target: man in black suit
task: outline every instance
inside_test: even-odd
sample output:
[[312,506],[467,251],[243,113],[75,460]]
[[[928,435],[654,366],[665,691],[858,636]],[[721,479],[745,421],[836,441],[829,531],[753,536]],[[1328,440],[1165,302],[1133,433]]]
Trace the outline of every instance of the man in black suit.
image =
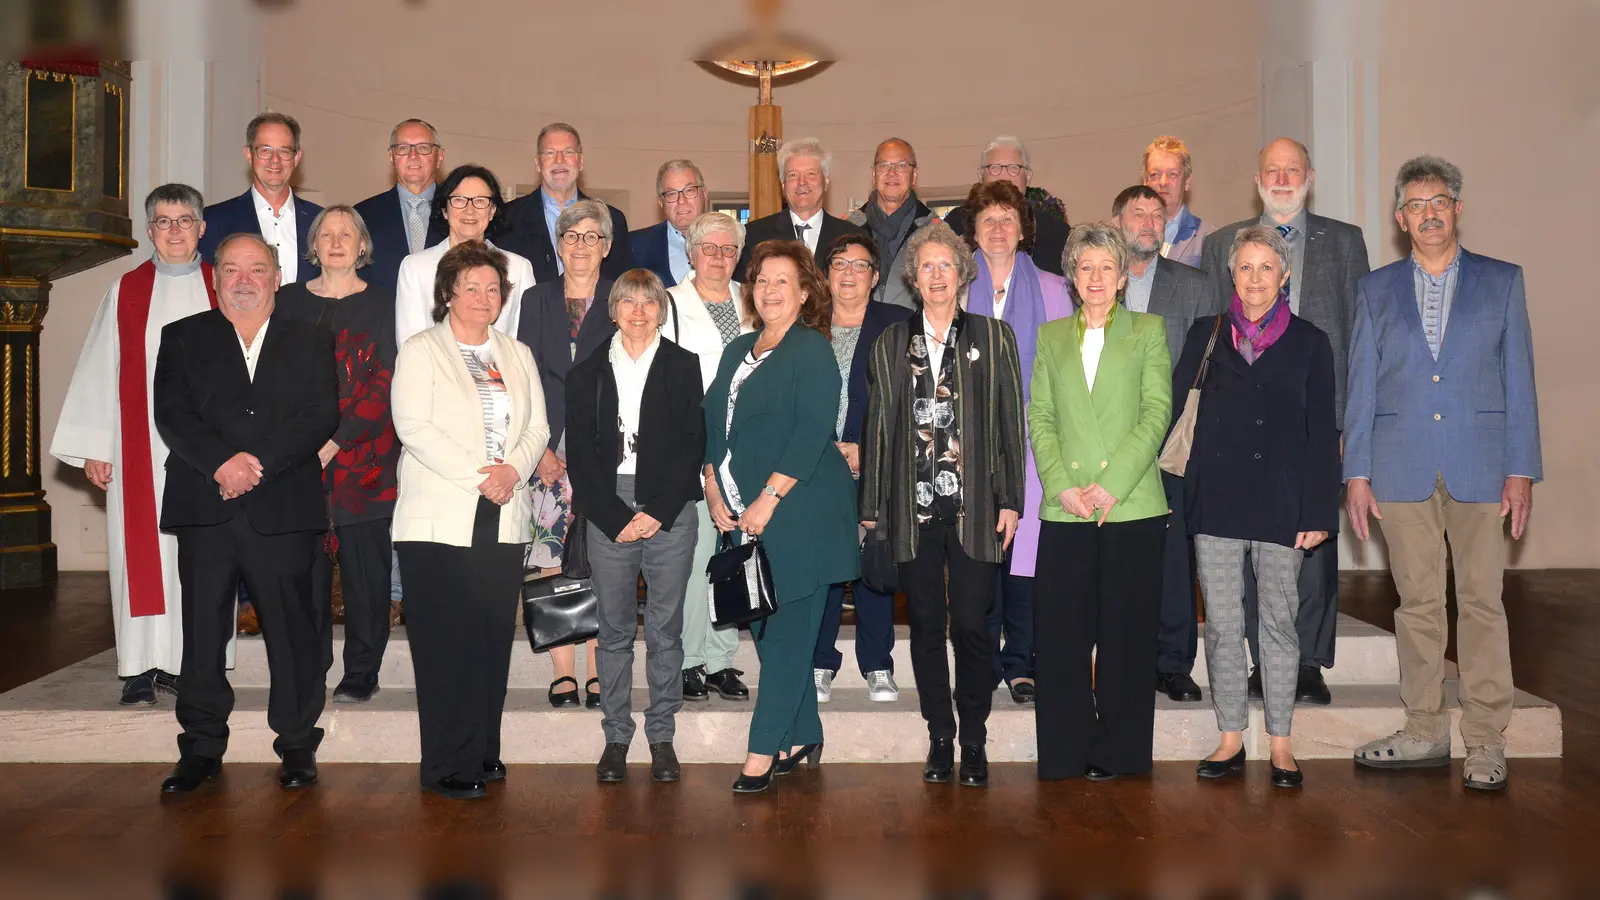
[[[1002,180],[1010,181],[1027,197],[1032,174],[1026,147],[1012,135],[1001,135],[990,141],[981,154],[978,168],[979,182],[986,183]],[[1070,227],[1063,212],[1059,218],[1053,211],[1034,206],[1035,238],[1030,255],[1036,267],[1059,275],[1063,274],[1062,260]],[[945,221],[958,234],[965,236],[970,234],[971,225],[964,207],[957,207],[950,212]]]
[[[1113,201],[1112,218],[1124,235],[1129,251],[1129,273],[1124,295],[1126,308],[1163,317],[1172,365],[1177,366],[1189,329],[1197,319],[1223,312],[1223,300],[1211,291],[1204,272],[1160,255],[1165,233],[1166,205],[1160,192],[1140,184],[1125,190]],[[1197,655],[1198,629],[1195,583],[1191,544],[1184,518],[1184,488],[1182,479],[1163,472],[1162,478],[1170,510],[1164,555],[1163,587],[1159,621],[1156,690],[1179,702],[1199,702],[1203,693],[1190,675]],[[1175,394],[1173,404],[1181,406],[1182,398]]]
[[362,216],[371,237],[372,260],[363,276],[367,282],[383,287],[392,297],[396,289],[399,267],[406,256],[443,241],[449,233],[445,222],[432,215],[437,178],[443,167],[445,152],[434,126],[420,119],[407,119],[392,130],[388,148],[388,157],[394,173],[395,186],[355,205],[356,211]]
[[320,269],[303,258],[310,247],[308,229],[322,207],[293,195],[291,180],[302,158],[300,124],[291,116],[269,111],[255,117],[247,127],[244,153],[252,172],[252,187],[240,196],[208,206],[203,212],[207,227],[198,247],[202,258],[214,262],[215,252],[225,238],[238,232],[259,235],[275,252],[283,284],[309,281],[320,276]]
[[658,171],[656,182],[656,194],[664,216],[664,222],[633,232],[630,237],[634,266],[648,269],[656,273],[668,289],[688,278],[691,271],[686,235],[690,224],[709,207],[703,174],[694,163],[687,159],[673,159],[664,163]]
[[[561,211],[579,199],[590,199],[578,189],[578,180],[584,166],[581,138],[573,126],[558,122],[543,126],[536,140],[536,166],[542,185],[532,193],[508,203],[502,213],[511,229],[495,241],[500,248],[522,255],[532,263],[537,283],[558,279],[561,269],[555,246],[554,223]],[[622,212],[608,205],[614,238],[611,250],[600,266],[601,277],[614,280],[633,266],[627,219]]]
[[177,703],[180,761],[162,785],[164,794],[193,791],[219,772],[228,741],[233,694],[224,671],[226,646],[234,629],[235,590],[242,576],[259,611],[271,679],[267,715],[282,762],[279,780],[284,789],[304,788],[317,780],[315,752],[323,734],[316,724],[324,705],[326,670],[311,582],[315,544],[328,523],[318,450],[335,430],[339,417],[332,334],[328,330],[273,314],[279,273],[271,247],[258,236],[240,233],[219,245],[215,273],[218,308],[164,326],[154,376],[154,420],[169,449],[160,527],[177,535],[185,649]]
[[802,240],[813,253],[821,267],[832,244],[839,237],[848,233],[864,233],[863,229],[824,211],[823,204],[830,182],[831,157],[816,138],[802,138],[785,142],[778,150],[778,161],[786,210],[748,222],[746,226],[746,237],[743,250],[733,280],[743,283],[749,277],[746,271],[754,246],[766,240]]

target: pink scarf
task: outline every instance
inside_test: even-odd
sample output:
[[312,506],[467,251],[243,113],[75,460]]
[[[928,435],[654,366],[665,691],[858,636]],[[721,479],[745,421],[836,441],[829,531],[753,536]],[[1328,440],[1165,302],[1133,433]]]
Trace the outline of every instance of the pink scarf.
[[1286,292],[1281,292],[1273,305],[1259,322],[1250,322],[1246,316],[1239,296],[1236,291],[1232,297],[1228,311],[1235,348],[1248,364],[1252,365],[1259,356],[1285,333],[1291,317]]

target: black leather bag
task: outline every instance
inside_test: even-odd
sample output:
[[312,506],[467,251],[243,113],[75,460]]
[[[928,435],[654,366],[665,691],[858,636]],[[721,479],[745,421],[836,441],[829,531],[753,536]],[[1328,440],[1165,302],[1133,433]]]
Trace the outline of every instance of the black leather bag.
[[893,597],[898,589],[898,569],[893,557],[892,545],[886,534],[880,533],[879,528],[866,531],[861,548],[860,581],[873,592]]
[[523,583],[524,627],[534,652],[542,652],[555,647],[584,642],[598,636],[598,601],[593,589],[587,547],[586,519],[577,515],[570,524],[564,541],[562,574]]
[[711,587],[711,618],[713,627],[721,629],[747,627],[773,614],[777,609],[776,593],[770,565],[760,539],[752,539],[737,545],[733,544],[733,531],[720,535],[717,552],[708,562],[706,570]]

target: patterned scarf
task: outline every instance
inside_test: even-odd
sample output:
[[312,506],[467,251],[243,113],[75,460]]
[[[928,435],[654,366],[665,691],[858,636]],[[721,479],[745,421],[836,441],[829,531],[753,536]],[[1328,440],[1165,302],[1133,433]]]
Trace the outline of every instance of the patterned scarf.
[[961,453],[958,430],[960,396],[955,390],[959,335],[965,314],[957,308],[946,336],[938,373],[933,373],[925,335],[926,321],[923,315],[914,316],[908,351],[912,392],[912,427],[915,433],[915,499],[918,524],[954,524],[962,508]]
[[1246,316],[1241,300],[1237,292],[1233,294],[1228,311],[1235,347],[1248,364],[1252,365],[1259,356],[1285,333],[1291,316],[1287,300],[1287,291],[1281,291],[1276,300],[1259,322],[1250,322]]

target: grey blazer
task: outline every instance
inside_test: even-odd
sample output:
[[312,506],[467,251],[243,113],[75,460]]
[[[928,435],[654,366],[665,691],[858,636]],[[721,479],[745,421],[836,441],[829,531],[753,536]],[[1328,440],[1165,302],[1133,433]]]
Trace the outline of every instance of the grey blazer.
[[1156,268],[1150,294],[1148,313],[1161,316],[1164,321],[1170,356],[1174,368],[1181,357],[1189,329],[1198,319],[1213,316],[1225,310],[1227,302],[1212,290],[1204,273],[1196,268],[1158,256],[1154,261]]
[[[1300,308],[1296,314],[1315,325],[1327,335],[1332,345],[1335,376],[1336,416],[1341,431],[1347,394],[1349,345],[1356,312],[1358,283],[1371,270],[1362,231],[1355,225],[1308,213],[1303,272],[1292,272],[1291,277],[1299,280]],[[1212,292],[1224,306],[1232,294],[1232,280],[1227,258],[1234,237],[1240,228],[1260,222],[1258,217],[1226,225],[1206,237],[1202,253],[1203,267],[1210,281]]]

